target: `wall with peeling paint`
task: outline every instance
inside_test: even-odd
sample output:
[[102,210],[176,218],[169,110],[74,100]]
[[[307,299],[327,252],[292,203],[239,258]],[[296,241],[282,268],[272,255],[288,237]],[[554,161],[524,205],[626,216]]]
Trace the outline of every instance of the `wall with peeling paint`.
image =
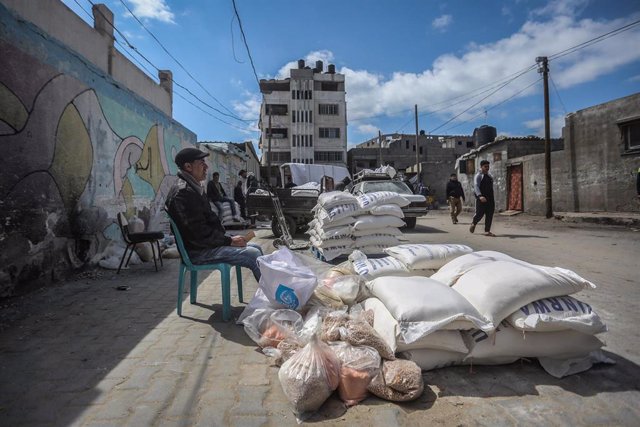
[[[137,213],[150,229],[160,229],[165,221],[162,211],[165,196],[178,171],[172,160],[179,149],[196,143],[196,135],[139,96],[124,88],[87,59],[31,23],[17,17],[13,11],[0,3],[0,145],[2,163],[0,177],[0,297],[21,293],[54,281],[76,267],[83,265],[104,249],[111,239],[121,239],[116,219],[117,212]],[[57,22],[62,26],[76,25],[76,20]]]

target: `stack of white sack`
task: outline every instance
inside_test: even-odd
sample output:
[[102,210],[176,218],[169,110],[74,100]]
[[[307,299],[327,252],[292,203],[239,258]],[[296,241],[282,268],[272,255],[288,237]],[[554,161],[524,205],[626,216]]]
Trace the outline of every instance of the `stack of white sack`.
[[[441,268],[431,279],[451,288],[469,302],[491,329],[481,328],[461,332],[461,336],[468,349],[468,354],[430,347],[414,348],[404,352],[403,356],[415,361],[424,370],[459,364],[490,365],[511,363],[521,358],[537,358],[547,373],[559,378],[589,369],[596,362],[612,362],[599,350],[604,344],[594,335],[606,331],[606,326],[589,305],[568,295],[596,286],[572,271],[556,267],[534,265],[498,252],[482,251],[461,256]],[[398,319],[400,327],[403,319]]]
[[[213,211],[220,219],[223,225],[239,224],[239,222],[235,220],[232,214],[231,205],[227,202],[222,202],[222,212],[220,213],[216,205],[212,203],[210,203],[211,208]],[[234,201],[235,210],[238,214],[237,217],[240,217],[240,207],[238,203]]]
[[354,271],[369,281],[379,277],[388,276],[431,276],[435,271],[454,259],[474,251],[469,246],[457,244],[405,244],[396,246],[384,248],[384,252],[389,256],[370,260],[365,257],[355,257],[352,262]]
[[358,214],[360,210],[356,197],[346,192],[335,191],[321,194],[318,199],[318,203],[313,209],[315,215],[313,220],[308,224],[309,228],[307,232],[310,236],[310,242],[324,260],[330,261],[337,257],[351,253],[354,243],[351,226],[355,221],[354,215]]
[[360,209],[351,228],[354,241],[354,248],[359,250],[365,254],[382,254],[386,248],[400,244],[402,233],[399,229],[405,225],[403,212],[401,208],[410,204],[408,200],[396,192],[385,191],[357,195],[357,202]]

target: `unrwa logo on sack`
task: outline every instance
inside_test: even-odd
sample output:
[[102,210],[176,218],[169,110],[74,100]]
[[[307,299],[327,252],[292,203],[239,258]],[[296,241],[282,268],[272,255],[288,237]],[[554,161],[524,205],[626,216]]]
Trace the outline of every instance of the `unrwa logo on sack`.
[[296,309],[299,305],[299,301],[293,289],[288,287],[283,284],[279,284],[275,294],[276,301],[284,305],[290,309]]

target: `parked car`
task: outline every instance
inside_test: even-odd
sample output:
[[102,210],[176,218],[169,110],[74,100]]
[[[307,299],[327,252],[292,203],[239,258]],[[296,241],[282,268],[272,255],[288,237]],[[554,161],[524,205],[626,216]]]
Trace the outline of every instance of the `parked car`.
[[405,182],[391,178],[386,174],[369,174],[360,176],[356,178],[351,189],[351,193],[357,196],[363,194],[381,191],[391,191],[400,194],[411,202],[411,204],[402,208],[405,217],[404,220],[410,230],[416,226],[417,217],[427,215],[428,211],[427,202],[425,197],[414,193]]

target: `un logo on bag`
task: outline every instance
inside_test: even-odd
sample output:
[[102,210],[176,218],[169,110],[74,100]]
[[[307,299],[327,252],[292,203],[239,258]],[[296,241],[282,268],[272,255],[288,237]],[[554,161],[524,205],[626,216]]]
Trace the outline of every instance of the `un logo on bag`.
[[293,289],[288,287],[283,284],[279,284],[275,294],[276,301],[286,306],[287,308],[295,310],[299,306],[299,301]]

